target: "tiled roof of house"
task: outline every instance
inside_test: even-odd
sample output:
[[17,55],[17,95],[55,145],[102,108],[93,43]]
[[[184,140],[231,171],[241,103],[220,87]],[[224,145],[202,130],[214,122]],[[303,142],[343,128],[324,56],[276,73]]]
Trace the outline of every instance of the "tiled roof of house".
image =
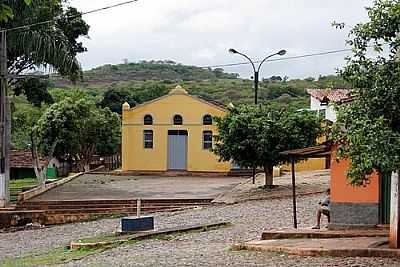
[[307,93],[316,98],[320,101],[325,101],[329,102],[331,101],[337,103],[341,103],[351,101],[353,98],[349,89],[307,89]]
[[[10,151],[10,168],[33,168],[33,160],[32,155],[30,151],[21,151],[14,150]],[[41,163],[45,163],[45,161],[41,159]]]

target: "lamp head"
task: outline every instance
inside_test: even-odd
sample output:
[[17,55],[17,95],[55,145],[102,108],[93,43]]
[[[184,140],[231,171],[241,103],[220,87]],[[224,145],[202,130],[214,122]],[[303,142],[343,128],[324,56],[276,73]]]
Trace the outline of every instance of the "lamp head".
[[238,51],[232,48],[231,49],[230,47],[229,52],[233,54],[237,54],[238,52]]
[[286,50],[280,50],[277,54],[281,56],[285,55],[286,54]]

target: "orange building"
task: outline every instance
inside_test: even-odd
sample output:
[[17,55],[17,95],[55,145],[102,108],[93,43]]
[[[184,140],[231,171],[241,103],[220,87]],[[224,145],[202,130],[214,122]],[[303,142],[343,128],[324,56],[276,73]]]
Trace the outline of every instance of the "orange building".
[[381,175],[376,172],[371,175],[368,183],[362,186],[353,186],[349,184],[346,174],[350,164],[350,160],[346,159],[341,160],[337,160],[335,147],[333,147],[331,158],[331,179],[330,183],[331,189],[331,217],[330,228],[334,228],[366,226],[374,226],[380,224],[388,224],[390,213],[390,176]]

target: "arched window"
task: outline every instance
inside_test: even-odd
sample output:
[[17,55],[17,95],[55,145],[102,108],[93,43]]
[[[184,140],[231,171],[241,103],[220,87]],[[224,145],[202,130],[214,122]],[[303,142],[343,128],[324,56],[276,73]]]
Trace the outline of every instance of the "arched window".
[[204,115],[203,118],[203,125],[212,125],[212,116],[208,114],[206,115]]
[[181,115],[175,115],[173,119],[174,126],[175,125],[181,125],[183,124],[183,120]]
[[152,125],[153,123],[153,119],[151,115],[145,115],[144,118],[144,125]]

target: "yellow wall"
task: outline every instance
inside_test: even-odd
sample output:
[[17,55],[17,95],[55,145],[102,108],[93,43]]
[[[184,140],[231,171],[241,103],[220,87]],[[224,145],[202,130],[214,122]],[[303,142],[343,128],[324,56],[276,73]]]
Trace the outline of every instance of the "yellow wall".
[[[326,159],[324,158],[309,158],[311,159],[304,160],[296,163],[295,166],[295,171],[308,171],[321,170],[326,169]],[[327,136],[322,136],[316,139],[317,143],[317,144],[321,144],[325,142],[327,138],[325,137]],[[291,169],[291,164],[287,164],[282,166],[281,165],[281,170],[286,171],[290,171]]]
[[[310,158],[310,159],[295,163],[295,170],[298,171],[306,171],[321,170],[326,169],[326,159],[324,158]],[[291,165],[289,164],[287,164],[282,166],[282,170],[286,171],[290,171],[291,169]]]
[[[217,157],[211,151],[203,149],[203,130],[211,130],[215,136],[218,128],[214,125],[203,125],[202,121],[205,114],[221,117],[225,115],[225,110],[188,95],[182,90],[179,90],[156,100],[130,109],[126,105],[123,109],[122,144],[122,169],[125,171],[131,170],[142,171],[166,171],[168,162],[167,156],[168,140],[168,130],[175,130],[179,129],[188,131],[187,171],[220,172],[226,172],[230,170],[230,162],[219,162]],[[153,149],[144,149],[144,141],[143,130],[153,130]],[[173,125],[173,115],[180,114],[183,118],[183,125]],[[143,125],[143,119],[146,114],[150,114],[153,118],[153,125]]]

